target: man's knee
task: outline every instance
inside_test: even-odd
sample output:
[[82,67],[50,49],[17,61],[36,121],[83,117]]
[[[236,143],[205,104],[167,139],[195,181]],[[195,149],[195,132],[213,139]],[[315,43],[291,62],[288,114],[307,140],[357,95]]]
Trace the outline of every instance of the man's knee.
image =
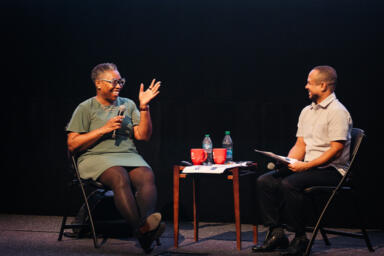
[[296,187],[294,183],[292,183],[290,179],[283,179],[281,182],[281,189],[284,191],[290,191],[294,190],[295,191],[299,190],[297,186]]
[[277,182],[276,178],[270,173],[267,173],[262,175],[257,178],[257,188],[260,189],[268,188],[276,186]]

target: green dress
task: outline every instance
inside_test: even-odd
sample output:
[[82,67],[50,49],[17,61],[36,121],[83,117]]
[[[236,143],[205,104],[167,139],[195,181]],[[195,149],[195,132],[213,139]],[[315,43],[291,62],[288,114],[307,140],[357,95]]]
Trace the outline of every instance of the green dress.
[[111,118],[117,115],[120,105],[125,105],[124,117],[121,128],[117,130],[115,139],[112,138],[112,133],[106,134],[101,138],[94,145],[90,147],[78,157],[78,166],[81,177],[85,179],[91,178],[95,180],[107,169],[113,166],[124,166],[128,167],[149,166],[143,158],[138,153],[133,140],[133,127],[139,124],[140,118],[140,114],[135,103],[131,99],[118,97],[114,105],[108,106],[104,106],[97,101],[95,96],[79,104],[73,114],[71,119],[66,128],[67,132],[86,133],[104,126]]

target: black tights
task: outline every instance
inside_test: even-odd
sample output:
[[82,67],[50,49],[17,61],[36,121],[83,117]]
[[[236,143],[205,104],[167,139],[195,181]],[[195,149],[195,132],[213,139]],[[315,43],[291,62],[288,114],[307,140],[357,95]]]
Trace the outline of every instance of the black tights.
[[[136,167],[127,170],[126,168],[119,166],[114,166],[103,172],[99,179],[100,182],[111,188],[114,193],[114,202],[119,212],[127,221],[134,230],[138,229],[148,215],[150,215],[154,211],[157,198],[157,192],[154,180],[154,175],[151,169],[147,167]],[[132,186],[136,192],[133,195]]]

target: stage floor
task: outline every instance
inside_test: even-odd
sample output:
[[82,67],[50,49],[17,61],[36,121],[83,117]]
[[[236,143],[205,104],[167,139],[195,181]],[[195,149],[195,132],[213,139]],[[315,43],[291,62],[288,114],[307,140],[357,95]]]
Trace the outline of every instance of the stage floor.
[[[35,255],[43,256],[47,255],[54,256],[64,255],[68,256],[85,255],[89,256],[98,255],[141,255],[143,252],[134,238],[108,238],[100,249],[94,249],[92,240],[88,238],[74,239],[64,237],[62,241],[57,240],[62,217],[56,216],[45,216],[0,214],[0,255],[4,256]],[[193,223],[187,222],[180,223],[180,229],[179,248],[173,248],[173,224],[169,222],[166,230],[161,239],[162,245],[156,247],[150,255],[252,255],[278,255],[278,253],[271,253],[255,254],[251,252],[252,242],[252,225],[242,225],[242,251],[236,249],[236,240],[235,225],[231,223],[213,223],[201,222],[199,232],[200,238],[198,242],[193,242]],[[311,255],[330,255],[334,256],[343,255],[367,255],[371,256],[384,255],[384,230],[369,230],[368,232],[375,251],[371,253],[367,250],[364,240],[330,235],[331,246],[326,246],[319,235],[314,245]],[[265,236],[265,229],[259,226],[259,239],[261,243]],[[291,239],[293,234],[289,234]]]

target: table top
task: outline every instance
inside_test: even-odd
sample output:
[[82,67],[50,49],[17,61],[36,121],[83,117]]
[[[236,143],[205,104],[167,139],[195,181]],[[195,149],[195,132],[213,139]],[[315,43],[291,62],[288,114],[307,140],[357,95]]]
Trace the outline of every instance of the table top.
[[182,171],[182,173],[187,173],[192,174],[196,173],[211,174],[221,174],[225,172],[226,170],[238,167],[245,167],[249,166],[250,162],[248,161],[244,161],[242,162],[235,162],[227,164],[223,164],[203,165],[198,165],[186,166]]

